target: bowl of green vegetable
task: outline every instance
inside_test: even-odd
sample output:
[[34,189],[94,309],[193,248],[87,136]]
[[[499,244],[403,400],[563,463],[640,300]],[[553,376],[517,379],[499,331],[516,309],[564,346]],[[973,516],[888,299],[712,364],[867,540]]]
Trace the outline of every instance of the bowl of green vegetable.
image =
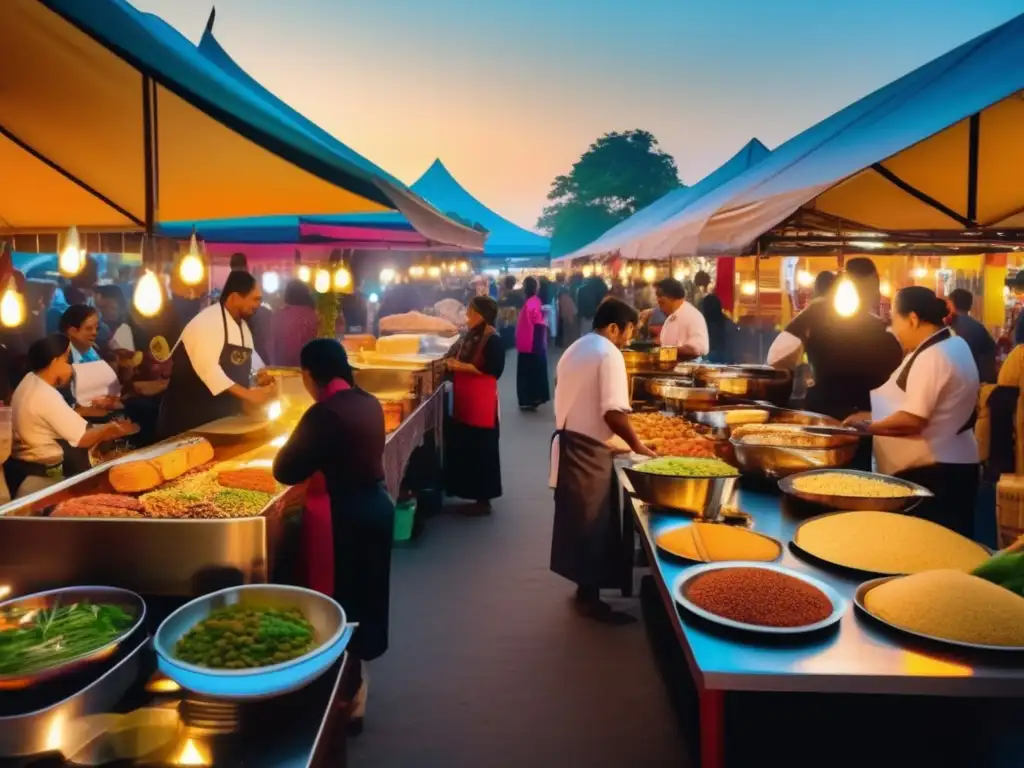
[[721,506],[731,499],[739,473],[735,467],[718,458],[676,457],[658,457],[624,469],[637,497],[648,504],[662,509],[681,511],[705,520],[719,520]]
[[113,654],[121,642],[142,624],[146,613],[145,603],[139,595],[124,589],[95,586],[77,586],[36,593],[0,603],[0,690],[20,689],[69,673],[89,663],[98,661]]
[[316,591],[286,585],[254,584],[225,589],[193,600],[170,615],[157,630],[154,641],[160,671],[187,689],[211,697],[237,701],[267,698],[301,688],[323,674],[342,654],[352,633],[343,608],[332,599]]

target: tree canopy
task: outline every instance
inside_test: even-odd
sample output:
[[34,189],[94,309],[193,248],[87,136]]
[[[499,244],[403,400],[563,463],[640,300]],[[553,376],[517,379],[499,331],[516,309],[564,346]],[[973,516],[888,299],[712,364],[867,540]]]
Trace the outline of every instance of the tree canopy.
[[565,254],[585,245],[618,223],[680,185],[676,163],[671,155],[662,150],[651,132],[635,129],[630,131],[606,133],[593,143],[573,166],[568,175],[560,175],[555,178],[547,197],[550,202],[538,221],[538,226],[552,237],[552,256]]

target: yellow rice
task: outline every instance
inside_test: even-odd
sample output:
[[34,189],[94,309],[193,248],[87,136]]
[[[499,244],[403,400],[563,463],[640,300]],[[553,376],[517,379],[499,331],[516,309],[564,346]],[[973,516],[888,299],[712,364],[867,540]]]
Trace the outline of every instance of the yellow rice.
[[954,570],[935,570],[895,579],[870,590],[864,598],[864,604],[869,612],[901,628],[938,638],[969,643],[1010,647],[1024,647],[1024,598],[1004,588],[969,574]]
[[793,478],[793,487],[797,490],[808,493],[843,496],[873,498],[901,498],[912,496],[915,492],[905,486],[878,478],[869,478],[838,472],[829,472]]
[[721,524],[695,523],[667,530],[657,535],[656,542],[659,547],[675,555],[691,560],[705,562],[734,561],[773,561],[781,554],[779,545],[770,539],[747,530],[729,527]]
[[800,527],[795,538],[795,543],[813,556],[838,565],[875,573],[898,575],[945,568],[968,572],[989,558],[989,553],[980,545],[940,525],[912,516],[880,511],[855,511],[830,515],[808,522]]

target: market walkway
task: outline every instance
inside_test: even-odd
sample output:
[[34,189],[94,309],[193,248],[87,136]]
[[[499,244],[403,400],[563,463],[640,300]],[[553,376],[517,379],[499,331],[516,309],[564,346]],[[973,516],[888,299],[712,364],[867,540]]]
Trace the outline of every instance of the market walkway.
[[[605,627],[581,620],[569,611],[570,586],[548,570],[552,501],[547,484],[547,446],[552,420],[550,405],[533,414],[519,413],[515,403],[515,360],[512,352],[502,382],[502,455],[504,495],[489,518],[469,519],[446,515],[433,519],[416,548],[396,551],[392,579],[391,645],[388,654],[372,665],[372,682],[365,734],[350,743],[350,764],[355,768],[489,768],[520,767],[639,768],[686,765],[683,741],[640,623],[629,627]],[[627,603],[638,615],[640,606]]]

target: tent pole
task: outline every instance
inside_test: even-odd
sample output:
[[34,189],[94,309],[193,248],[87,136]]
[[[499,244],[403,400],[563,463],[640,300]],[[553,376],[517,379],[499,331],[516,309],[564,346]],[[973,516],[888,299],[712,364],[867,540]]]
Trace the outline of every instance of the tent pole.
[[758,361],[764,361],[763,337],[763,333],[761,313],[761,292],[760,288],[761,254],[761,239],[758,237],[755,259],[754,282],[755,280],[755,316],[757,320],[759,328],[758,337]]

